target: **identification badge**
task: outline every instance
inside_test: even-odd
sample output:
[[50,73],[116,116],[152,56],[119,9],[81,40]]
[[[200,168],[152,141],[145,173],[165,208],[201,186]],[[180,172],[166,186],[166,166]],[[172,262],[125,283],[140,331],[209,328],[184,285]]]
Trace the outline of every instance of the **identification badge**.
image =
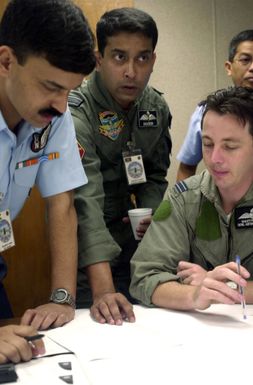
[[15,245],[14,237],[13,232],[12,225],[10,217],[10,212],[7,210],[0,212],[0,252],[1,252],[10,248]]
[[141,150],[137,149],[130,152],[123,152],[123,157],[127,178],[129,186],[130,185],[145,183],[146,181],[145,169],[144,168],[143,161],[141,153]]

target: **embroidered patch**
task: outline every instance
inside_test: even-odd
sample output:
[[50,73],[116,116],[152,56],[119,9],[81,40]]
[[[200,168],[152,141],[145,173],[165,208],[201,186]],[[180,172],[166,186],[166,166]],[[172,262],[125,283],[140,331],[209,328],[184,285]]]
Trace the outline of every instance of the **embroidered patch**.
[[219,216],[213,204],[209,201],[204,201],[201,208],[200,214],[197,219],[196,222],[196,236],[200,239],[208,241],[213,241],[218,239],[221,238],[221,231],[220,227]]
[[138,111],[138,124],[139,128],[146,127],[157,127],[158,123],[157,122],[157,111],[155,110],[142,110]]
[[31,143],[31,150],[34,152],[38,152],[41,150],[46,146],[50,132],[52,124],[50,123],[39,133],[37,132],[33,134],[33,139]]
[[252,206],[248,206],[246,207],[241,207],[235,208],[235,224],[236,228],[240,229],[241,228],[252,228],[253,226],[253,208]]
[[86,151],[85,150],[77,140],[77,144],[79,152],[79,153],[81,160],[82,160],[84,156]]
[[99,112],[99,119],[101,123],[101,126],[99,126],[99,133],[103,135],[114,141],[117,139],[124,126],[124,122],[123,119],[119,119],[117,113],[110,111]]
[[160,205],[155,212],[152,219],[155,221],[162,221],[168,218],[171,214],[172,210],[172,206],[170,201],[168,200],[163,200]]

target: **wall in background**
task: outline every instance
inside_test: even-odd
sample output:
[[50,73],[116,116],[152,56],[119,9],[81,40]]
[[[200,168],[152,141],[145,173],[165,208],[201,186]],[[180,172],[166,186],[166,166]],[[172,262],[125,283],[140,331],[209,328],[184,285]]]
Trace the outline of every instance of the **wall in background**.
[[[242,30],[253,28],[252,18],[253,10],[253,0],[247,0],[139,0],[135,0],[135,7],[142,9],[150,13],[157,23],[159,30],[159,40],[157,50],[157,61],[152,75],[150,84],[162,91],[172,111],[173,119],[171,134],[173,141],[172,163],[168,175],[170,183],[174,183],[178,164],[176,156],[186,133],[190,116],[199,101],[212,91],[232,84],[224,71],[224,63],[227,58],[227,49],[229,42],[233,36]],[[202,164],[199,169],[203,168]]]

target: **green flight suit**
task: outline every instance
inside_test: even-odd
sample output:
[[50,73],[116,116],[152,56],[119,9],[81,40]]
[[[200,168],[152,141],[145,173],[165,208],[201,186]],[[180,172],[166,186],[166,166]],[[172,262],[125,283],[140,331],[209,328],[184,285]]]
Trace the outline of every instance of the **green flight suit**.
[[169,281],[178,280],[176,273],[179,261],[183,260],[198,264],[208,271],[219,265],[235,260],[236,254],[240,255],[242,264],[253,276],[253,245],[252,241],[253,213],[253,185],[233,210],[231,216],[227,216],[221,206],[220,195],[207,170],[199,175],[194,176],[176,184],[168,193],[154,215],[153,220],[143,240],[131,261],[132,278],[130,292],[137,300],[152,307],[151,298],[156,287],[160,284]]
[[[107,261],[111,263],[116,289],[129,296],[128,290],[130,281],[130,268],[129,261],[137,247],[137,243],[134,239],[130,225],[122,223],[122,218],[127,216],[127,211],[133,207],[130,197],[135,194],[138,207],[149,207],[155,210],[160,203],[167,187],[166,175],[170,162],[171,142],[169,131],[171,116],[169,109],[164,99],[159,92],[148,86],[129,111],[124,111],[114,100],[102,84],[99,73],[95,72],[87,82],[70,94],[69,103],[75,126],[80,150],[83,155],[82,160],[88,179],[88,184],[77,189],[75,195],[75,205],[78,216],[78,244],[79,264],[77,294],[77,303],[78,307],[88,306],[92,303],[91,294],[88,287],[85,274],[85,267],[99,262]],[[146,183],[128,186],[122,155],[122,151],[128,150],[127,145],[129,141],[134,142],[135,148],[141,149],[147,179]],[[145,125],[140,118],[146,112],[152,112],[155,119]]]

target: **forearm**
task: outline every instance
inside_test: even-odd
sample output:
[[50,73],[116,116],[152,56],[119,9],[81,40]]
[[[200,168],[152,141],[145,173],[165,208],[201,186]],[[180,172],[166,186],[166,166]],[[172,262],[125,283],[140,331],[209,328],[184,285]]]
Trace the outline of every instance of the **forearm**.
[[172,282],[168,282],[161,284],[157,286],[153,293],[152,298],[152,303],[157,306],[169,309],[182,310],[194,310],[194,297],[197,289],[196,286],[184,285],[174,281]]
[[73,198],[72,191],[57,195],[58,198],[49,198],[48,203],[48,219],[49,229],[48,227],[51,258],[52,262],[51,267],[52,290],[56,288],[60,288],[62,287],[66,289],[75,297],[76,289],[77,261],[77,222],[76,213],[73,204]]
[[111,268],[109,262],[100,262],[86,267],[86,273],[88,278],[92,293],[93,299],[103,294],[115,292],[111,270]]
[[177,181],[180,181],[185,179],[191,176],[195,175],[197,167],[197,165],[191,165],[185,164],[181,162],[178,169],[177,174]]

